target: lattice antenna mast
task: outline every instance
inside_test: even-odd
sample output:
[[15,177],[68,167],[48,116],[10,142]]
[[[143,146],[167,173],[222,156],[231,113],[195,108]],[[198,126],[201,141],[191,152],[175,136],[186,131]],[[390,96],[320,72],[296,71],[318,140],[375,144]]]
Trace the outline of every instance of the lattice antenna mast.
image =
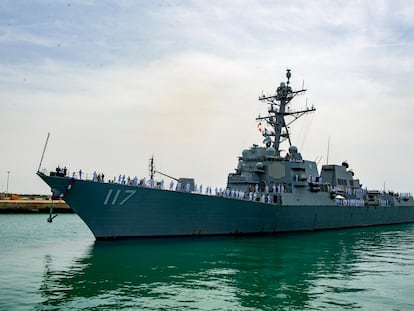
[[[287,107],[290,102],[297,94],[303,93],[307,90],[302,88],[303,89],[296,91],[292,91],[292,89],[289,85],[291,76],[291,70],[288,68],[286,74],[287,82],[281,82],[279,87],[276,90],[276,95],[267,96],[263,95],[258,99],[269,105],[268,114],[266,117],[259,117],[255,120],[264,120],[271,129],[269,131],[266,127],[263,131],[264,142],[268,147],[273,146],[277,152],[280,151],[280,144],[287,139],[289,142],[289,146],[292,145],[289,132],[289,125],[305,114],[316,110],[313,106],[300,111],[291,111]],[[289,122],[284,118],[288,116],[293,118]]]

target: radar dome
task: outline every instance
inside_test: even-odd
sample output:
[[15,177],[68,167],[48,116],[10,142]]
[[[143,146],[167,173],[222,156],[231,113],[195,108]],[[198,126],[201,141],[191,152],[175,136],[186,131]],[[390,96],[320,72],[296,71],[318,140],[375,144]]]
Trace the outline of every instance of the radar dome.
[[263,141],[264,144],[266,144],[270,142],[271,142],[271,141],[270,137],[267,136]]
[[266,157],[274,157],[276,153],[276,149],[274,147],[270,147],[266,149]]
[[296,146],[291,145],[289,148],[289,153],[294,154],[298,153],[298,150]]
[[262,162],[257,162],[256,164],[256,168],[260,170],[264,169],[262,168],[264,167]]

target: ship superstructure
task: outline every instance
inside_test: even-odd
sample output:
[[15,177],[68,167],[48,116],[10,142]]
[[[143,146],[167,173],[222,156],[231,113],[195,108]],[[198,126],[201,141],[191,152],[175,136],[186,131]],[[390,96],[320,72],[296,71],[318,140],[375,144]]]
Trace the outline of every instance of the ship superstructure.
[[[281,203],[282,193],[295,193],[302,196],[310,192],[327,191],[332,192],[332,196],[336,196],[336,192],[341,193],[347,190],[348,194],[355,193],[360,187],[359,180],[354,180],[352,171],[348,171],[349,165],[345,162],[341,165],[323,165],[321,174],[319,174],[316,162],[304,160],[297,147],[292,144],[288,127],[302,116],[316,110],[313,106],[302,110],[295,111],[287,105],[299,94],[305,93],[305,88],[294,92],[290,86],[291,70],[288,69],[286,75],[288,81],[280,83],[274,95],[263,95],[258,99],[268,105],[268,115],[264,117],[259,117],[255,120],[266,123],[264,127],[260,124],[261,131],[264,138],[262,146],[254,145],[249,149],[244,150],[239,160],[236,172],[229,174],[227,187],[231,189],[241,189],[246,192],[261,192],[265,194],[265,201],[269,200],[275,203]],[[281,144],[286,141],[289,145],[287,154],[282,155]]]
[[[294,192],[296,187],[300,188],[308,185],[308,179],[316,181],[318,176],[317,166],[315,162],[305,161],[296,146],[292,145],[289,130],[289,126],[300,117],[308,113],[315,111],[314,107],[296,111],[290,109],[289,104],[297,95],[306,92],[305,88],[294,92],[290,86],[291,70],[288,69],[286,74],[287,82],[281,82],[274,95],[264,95],[258,98],[260,101],[265,102],[268,106],[268,115],[264,117],[259,117],[255,119],[260,122],[259,126],[264,138],[263,143],[264,146],[253,145],[250,149],[243,150],[242,155],[239,160],[236,172],[228,175],[228,188],[233,189],[241,189],[250,192],[254,190],[258,187],[261,191],[282,192]],[[285,140],[289,143],[288,153],[282,157],[280,147]]]

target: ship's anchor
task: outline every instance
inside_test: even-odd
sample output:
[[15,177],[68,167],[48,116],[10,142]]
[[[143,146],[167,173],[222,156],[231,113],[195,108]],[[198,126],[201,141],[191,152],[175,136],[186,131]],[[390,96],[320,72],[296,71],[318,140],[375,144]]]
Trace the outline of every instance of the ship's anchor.
[[48,216],[47,222],[52,223],[53,219],[59,215],[56,214],[52,216],[53,212],[53,193],[51,199],[51,204],[49,214],[49,218]]
[[[52,222],[55,217],[57,217],[57,214],[52,216],[53,210],[53,199],[55,195],[54,189],[50,189],[52,190],[51,203],[49,215],[49,218],[46,220],[50,223]],[[70,179],[65,191],[61,193],[60,194],[57,198],[62,199],[68,192],[72,187],[75,179],[72,177]]]

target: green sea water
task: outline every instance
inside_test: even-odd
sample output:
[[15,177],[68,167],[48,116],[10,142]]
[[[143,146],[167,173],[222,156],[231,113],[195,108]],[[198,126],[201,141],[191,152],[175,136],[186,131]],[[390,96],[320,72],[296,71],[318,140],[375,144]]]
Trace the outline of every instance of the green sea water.
[[47,215],[0,215],[0,310],[253,310],[414,310],[414,225],[402,225],[318,232],[299,233],[260,237],[176,238],[96,242],[88,229],[76,215],[59,215],[52,224],[46,222]]

